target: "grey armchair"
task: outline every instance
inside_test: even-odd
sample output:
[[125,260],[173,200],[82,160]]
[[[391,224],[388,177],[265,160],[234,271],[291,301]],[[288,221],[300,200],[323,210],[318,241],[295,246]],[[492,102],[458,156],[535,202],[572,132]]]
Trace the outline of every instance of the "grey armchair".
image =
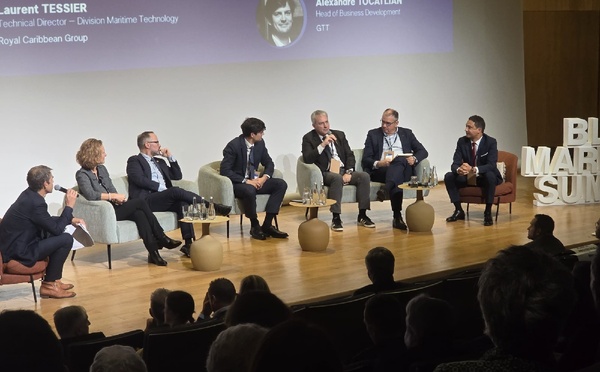
[[[107,244],[108,268],[112,270],[111,253],[111,245],[125,243],[140,239],[138,231],[134,222],[129,220],[117,221],[114,209],[112,205],[105,201],[89,201],[81,195],[77,198],[73,213],[75,217],[85,219],[88,230],[95,243]],[[165,231],[170,231],[178,228],[178,222],[177,215],[173,212],[155,212],[156,217]],[[124,176],[112,179],[114,185],[118,192],[122,194],[128,195],[128,183],[127,176]],[[197,193],[198,189],[197,185],[194,181],[181,180],[179,181],[173,181],[173,185]],[[75,255],[75,249],[70,257],[73,262]],[[77,185],[73,189],[78,190]]]
[[[320,185],[323,180],[321,170],[314,164],[305,164],[301,155],[297,161],[297,171],[296,173],[298,189],[301,195],[304,187],[310,187],[316,183]],[[347,185],[343,187],[342,203],[351,203],[356,202],[356,186],[351,185]],[[415,168],[416,175],[420,180],[424,171],[430,169],[430,164],[428,159],[424,159],[419,162]],[[370,187],[370,200],[377,200],[377,193],[385,184],[377,182],[371,182]],[[361,164],[361,160],[363,155],[363,149],[352,149],[356,159],[356,171],[363,171]],[[416,190],[404,190],[403,198],[406,199],[416,198]],[[425,190],[423,195],[428,195],[429,191]]]
[[[220,175],[220,167],[221,161],[215,161],[200,167],[198,174],[198,187],[200,194],[206,197],[213,197],[214,202],[232,207],[231,214],[240,214],[240,226],[242,225],[244,212],[243,205],[239,199],[235,198],[231,180],[227,177]],[[257,195],[257,212],[264,212],[268,199],[270,195]],[[273,178],[283,178],[281,171],[275,169],[273,173]],[[227,236],[229,239],[229,220],[227,223]],[[262,174],[263,168],[259,167],[258,171]],[[277,219],[275,216],[275,223],[278,229]]]

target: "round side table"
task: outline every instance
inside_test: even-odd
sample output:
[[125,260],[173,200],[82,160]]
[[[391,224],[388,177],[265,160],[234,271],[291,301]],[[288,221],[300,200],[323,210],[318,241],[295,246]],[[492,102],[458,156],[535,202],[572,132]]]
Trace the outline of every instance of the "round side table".
[[190,256],[192,263],[194,269],[200,271],[215,271],[220,269],[223,259],[223,251],[222,244],[216,239],[210,236],[210,223],[220,223],[229,221],[229,217],[223,216],[216,216],[213,220],[192,220],[182,219],[178,221],[183,223],[202,224],[202,234],[201,238],[193,241],[190,247]]
[[406,222],[409,231],[420,232],[430,232],[433,226],[435,217],[434,208],[429,204],[424,201],[423,191],[431,189],[436,186],[429,187],[424,186],[412,187],[407,182],[398,186],[399,188],[409,190],[417,190],[417,197],[415,202],[406,208]]
[[325,251],[328,245],[330,236],[329,231],[329,226],[324,222],[318,219],[318,208],[330,206],[336,203],[336,201],[332,199],[327,199],[325,204],[306,204],[298,202],[289,202],[292,207],[308,208],[309,212],[308,220],[301,223],[298,228],[298,237],[299,243],[303,251],[318,252]]

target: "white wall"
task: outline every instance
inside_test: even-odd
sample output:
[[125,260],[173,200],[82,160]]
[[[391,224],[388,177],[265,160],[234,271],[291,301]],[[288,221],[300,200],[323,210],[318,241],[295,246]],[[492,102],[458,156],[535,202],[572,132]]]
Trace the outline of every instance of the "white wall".
[[[218,65],[183,68],[89,73],[45,76],[0,78],[0,111],[2,115],[0,130],[5,155],[0,164],[0,217],[26,186],[26,173],[33,165],[44,164],[54,168],[55,182],[67,187],[75,185],[75,154],[84,138],[95,137],[104,141],[108,156],[106,164],[112,176],[124,175],[127,156],[137,153],[136,135],[145,130],[155,130],[163,147],[170,147],[181,164],[186,179],[195,179],[200,165],[221,158],[224,145],[240,132],[239,126],[246,116],[257,116],[267,124],[265,140],[277,168],[281,168],[292,192],[296,190],[295,171],[302,135],[311,129],[310,113],[316,109],[327,110],[333,128],[345,130],[352,147],[362,147],[367,130],[377,126],[383,109],[391,107],[400,111],[400,125],[410,128],[429,151],[431,164],[437,165],[440,179],[449,168],[457,137],[462,135],[465,122],[472,113],[482,115],[487,123],[487,133],[498,139],[499,148],[516,153],[526,142],[523,53],[522,13],[520,0],[454,0],[454,52],[442,54],[364,57],[301,61]],[[47,197],[51,212],[57,211],[62,201],[62,194],[52,194]]]

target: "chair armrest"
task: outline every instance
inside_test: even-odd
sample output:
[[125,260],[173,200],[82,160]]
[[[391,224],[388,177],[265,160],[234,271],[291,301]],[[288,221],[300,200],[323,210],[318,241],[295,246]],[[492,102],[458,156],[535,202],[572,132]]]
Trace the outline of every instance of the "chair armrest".
[[172,181],[173,186],[176,186],[199,195],[198,184],[198,183],[193,181],[185,180],[179,180],[175,181]]
[[209,165],[204,165],[199,169],[198,176],[198,186],[199,194],[204,197],[207,198],[213,197],[214,202],[217,203],[229,206],[234,206],[234,198],[233,185],[231,181],[228,177],[222,176],[213,168]]
[[80,195],[77,200],[74,208],[73,215],[86,221],[87,228],[95,243],[113,244],[119,242],[117,234],[117,222],[115,212],[113,207],[108,201],[89,201]]
[[298,191],[302,194],[304,187],[308,187],[310,189],[316,182],[319,186],[323,181],[322,171],[314,164],[306,164],[300,156],[297,162],[297,172],[296,174]]

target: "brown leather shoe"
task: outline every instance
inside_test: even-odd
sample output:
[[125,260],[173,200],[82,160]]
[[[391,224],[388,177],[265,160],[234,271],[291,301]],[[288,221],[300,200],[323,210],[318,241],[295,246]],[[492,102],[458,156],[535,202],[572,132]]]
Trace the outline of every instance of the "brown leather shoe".
[[59,280],[56,280],[56,282],[60,289],[65,290],[69,290],[73,288],[74,288],[74,286],[73,284],[63,283]]
[[41,298],[54,298],[58,299],[75,297],[76,293],[61,289],[59,285],[60,281],[55,281],[53,282],[42,282],[39,293]]

